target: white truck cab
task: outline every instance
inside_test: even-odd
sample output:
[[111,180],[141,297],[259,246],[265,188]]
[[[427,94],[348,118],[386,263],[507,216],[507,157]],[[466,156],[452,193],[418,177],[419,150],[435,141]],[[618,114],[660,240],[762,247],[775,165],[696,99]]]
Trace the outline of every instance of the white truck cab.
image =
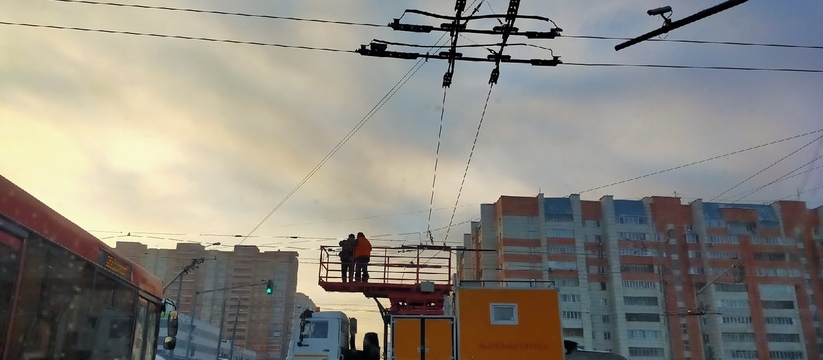
[[320,360],[326,359],[331,360],[343,360],[350,347],[349,345],[350,320],[343,312],[335,311],[314,312],[307,310],[300,316],[298,325],[289,347],[287,360],[302,359],[310,358]]

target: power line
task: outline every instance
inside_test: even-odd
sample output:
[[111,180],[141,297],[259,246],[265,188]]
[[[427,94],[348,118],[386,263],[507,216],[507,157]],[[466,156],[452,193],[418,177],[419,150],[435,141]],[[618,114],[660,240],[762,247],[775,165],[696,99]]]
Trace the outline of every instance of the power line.
[[781,198],[774,201],[779,201],[787,199],[793,196],[796,196],[805,193],[813,191],[820,189],[823,189],[823,185],[813,188],[809,189],[792,194]]
[[709,200],[710,203],[717,199],[723,195],[743,184],[754,177],[762,173],[793,155],[816,142],[823,137],[823,135],[816,138],[810,142],[804,145],[769,165],[735,185]]
[[285,20],[331,24],[360,26],[371,27],[389,27],[385,24],[366,23],[345,21],[303,18],[258,14],[199,9],[189,8],[181,8],[162,6],[155,6],[136,4],[102,2],[82,0],[50,0],[59,2],[98,5],[146,9],[208,14],[237,16],[255,18],[259,18],[281,20]]
[[471,162],[472,157],[478,140],[484,118],[486,114],[487,108],[494,84],[493,82],[490,82],[489,90],[483,108],[474,139],[461,182],[451,216],[444,239],[444,241],[448,241],[448,237],[459,202]]
[[178,35],[174,35],[154,33],[138,32],[88,28],[38,24],[14,22],[0,21],[0,25],[19,26],[37,28],[45,28],[63,30],[72,30],[77,31],[139,36],[159,38],[165,38],[224,43],[250,45],[272,47],[320,51],[333,52],[356,53],[352,50],[349,50],[298,45],[291,45],[275,43],[270,43],[224,39]]
[[817,133],[823,132],[823,128],[817,130],[811,131],[801,134],[777,140],[724,154],[681,165],[635,177],[592,188],[579,192],[580,194],[633,181],[679,169],[703,163],[752,150],[763,147],[806,136]]
[[660,64],[632,64],[610,63],[585,63],[563,62],[558,65],[561,65],[595,67],[626,67],[649,68],[685,69],[718,70],[741,71],[784,72],[811,73],[823,73],[823,70],[819,69],[776,68],[754,67],[713,66],[676,65]]

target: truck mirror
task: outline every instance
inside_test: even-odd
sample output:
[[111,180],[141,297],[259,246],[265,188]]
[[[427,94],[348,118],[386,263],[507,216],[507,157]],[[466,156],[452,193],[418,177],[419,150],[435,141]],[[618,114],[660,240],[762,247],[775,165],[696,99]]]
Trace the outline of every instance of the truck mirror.
[[357,332],[357,319],[355,318],[350,318],[350,333],[352,334],[356,334]]
[[176,346],[176,338],[171,336],[167,336],[164,340],[164,342],[163,346],[165,350],[174,350]]
[[168,331],[168,336],[173,337],[177,336],[178,328],[178,312],[174,310],[169,312],[168,319],[167,329]]

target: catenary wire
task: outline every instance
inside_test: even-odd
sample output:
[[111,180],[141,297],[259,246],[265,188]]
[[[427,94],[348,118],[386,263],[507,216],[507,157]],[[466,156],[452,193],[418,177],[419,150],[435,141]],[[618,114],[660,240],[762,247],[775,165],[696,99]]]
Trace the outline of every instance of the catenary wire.
[[724,154],[677,166],[631,178],[592,188],[579,192],[580,194],[613,186],[633,181],[679,169],[707,162],[737,154],[764,147],[790,140],[818,133],[823,132],[823,129],[816,130],[769,142]]
[[[17,26],[91,32],[161,38],[199,41],[234,44],[249,45],[308,50],[357,54],[355,50],[338,49],[334,48],[294,45],[225,39],[179,35],[114,30],[39,24],[4,21],[0,21],[0,25]],[[633,64],[611,63],[588,63],[564,62],[559,65],[594,67],[625,67],[648,68],[688,69],[742,71],[778,72],[791,73],[823,73],[823,69],[774,68],[766,68],[722,66],[704,66],[659,64]]]
[[712,202],[729,192],[760,174],[775,166],[786,159],[809,146],[821,139],[823,135],[821,135],[797,149],[786,155],[774,162],[752,175],[716,196],[709,200],[709,202]]
[[494,83],[490,83],[489,90],[483,108],[474,139],[461,182],[452,212],[448,227],[447,227],[444,241],[448,241],[448,237],[451,229],[462,192],[472,159],[480,133],[481,129],[486,113]]
[[182,8],[163,6],[156,6],[137,4],[103,2],[83,0],[51,0],[51,1],[82,4],[123,7],[158,10],[220,15],[227,15],[251,18],[259,18],[279,20],[287,20],[305,22],[324,23],[328,24],[347,25],[373,27],[388,27],[388,24],[381,24],[357,22],[304,18],[246,13],[211,10],[188,8]]
[[802,194],[814,191],[819,189],[823,189],[823,185],[819,186],[801,191],[798,192],[778,199],[779,200],[775,200],[775,202],[778,201],[785,200],[792,197],[792,196],[796,196]]

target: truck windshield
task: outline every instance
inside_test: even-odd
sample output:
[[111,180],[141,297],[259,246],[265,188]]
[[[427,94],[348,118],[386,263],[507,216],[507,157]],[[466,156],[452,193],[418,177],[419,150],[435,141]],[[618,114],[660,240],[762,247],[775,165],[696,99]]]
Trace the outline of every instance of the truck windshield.
[[329,323],[327,320],[307,320],[303,333],[303,338],[315,338],[319,339],[328,337]]

